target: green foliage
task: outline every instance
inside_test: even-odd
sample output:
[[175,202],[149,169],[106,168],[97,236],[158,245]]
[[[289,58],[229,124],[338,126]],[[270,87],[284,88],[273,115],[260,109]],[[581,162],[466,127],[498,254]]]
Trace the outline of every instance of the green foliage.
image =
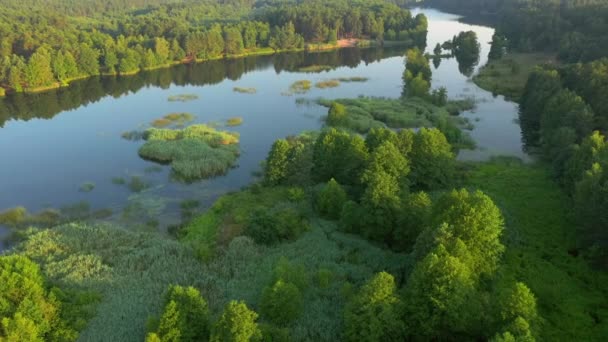
[[429,95],[430,85],[432,74],[427,57],[423,53],[420,49],[416,48],[407,50],[406,55],[406,67],[402,77],[404,82],[404,95],[411,97],[417,97],[424,98]]
[[411,176],[412,182],[415,186],[426,189],[435,189],[443,187],[451,183],[454,172],[454,162],[455,158],[452,149],[445,136],[437,129],[431,129],[421,128],[415,135],[410,159],[412,163],[411,168],[412,169]]
[[262,315],[277,325],[285,326],[294,321],[301,313],[303,304],[302,295],[297,286],[279,279],[274,285],[265,288],[263,292],[260,305]]
[[[538,335],[538,340],[580,339],[585,340],[601,340],[607,328],[606,322],[598,322],[592,318],[604,316],[606,311],[597,306],[606,304],[606,290],[604,285],[607,278],[605,271],[591,268],[586,259],[566,253],[584,253],[576,247],[577,233],[573,228],[572,203],[552,179],[546,168],[538,165],[529,165],[507,160],[497,160],[476,167],[472,173],[469,184],[482,190],[493,198],[505,214],[506,223],[505,238],[504,273],[526,284],[536,297],[538,315],[543,319]],[[533,327],[535,323],[527,322]]]
[[313,155],[313,166],[312,173],[314,179],[320,182],[328,181],[333,178],[340,184],[349,185],[358,184],[368,155],[364,140],[359,136],[336,130],[332,128],[322,133],[317,139],[314,146]]
[[475,313],[467,307],[473,299],[474,285],[472,270],[462,261],[457,257],[450,255],[440,244],[435,250],[424,257],[416,266],[407,283],[404,294],[405,308],[405,319],[409,336],[418,339],[446,339],[454,333],[466,331],[467,325]]
[[322,216],[334,220],[339,219],[342,209],[348,198],[347,194],[341,186],[332,178],[321,190],[317,196],[316,208]]
[[400,220],[398,225],[393,232],[394,248],[401,251],[409,251],[413,246],[417,238],[420,234],[430,223],[432,207],[432,202],[428,194],[424,192],[419,192],[410,194],[402,201],[403,207]]
[[289,88],[289,93],[292,94],[304,94],[308,92],[311,89],[312,85],[311,81],[307,80],[300,80],[291,84]]
[[93,191],[95,187],[95,183],[91,182],[86,182],[82,184],[81,184],[78,191],[87,193]]
[[0,339],[8,341],[41,341],[45,340],[58,341],[74,341],[77,337],[77,333],[67,325],[61,316],[61,304],[54,293],[47,289],[44,277],[40,270],[39,266],[26,257],[22,256],[0,256],[0,327]]
[[452,253],[457,254],[463,243],[466,247],[466,255],[459,256],[470,268],[475,270],[477,275],[491,275],[496,270],[501,256],[505,249],[500,241],[500,237],[504,228],[504,220],[500,211],[490,198],[480,191],[472,192],[463,189],[459,191],[454,190],[441,196],[434,204],[431,220],[431,228],[435,231],[432,244],[427,246],[428,241],[421,240],[416,246],[416,255],[421,257],[425,255],[436,246],[441,244]]
[[147,341],[207,341],[210,333],[209,320],[209,314],[207,304],[201,296],[199,291],[192,287],[183,287],[175,285],[170,286],[165,297],[165,304],[163,312],[156,327],[154,327],[147,337]]
[[280,184],[287,177],[288,157],[289,151],[291,147],[287,140],[281,139],[277,139],[273,144],[269,152],[267,159],[266,166],[264,170],[264,178],[267,183],[273,185]]
[[471,76],[475,66],[479,63],[480,45],[477,38],[477,34],[473,31],[468,31],[464,32],[461,32],[452,39],[452,52],[458,62],[460,72],[466,76]]
[[396,285],[393,276],[385,272],[380,272],[368,281],[346,306],[344,315],[345,323],[344,340],[349,341],[391,341],[402,340],[404,336],[405,328],[400,316],[400,300],[396,293]]
[[258,89],[254,88],[235,87],[233,89],[234,92],[245,94],[256,94]]
[[296,238],[309,228],[303,216],[296,210],[292,208],[285,208],[270,212],[266,209],[260,209],[253,212],[245,229],[245,234],[249,236],[258,243],[269,245],[277,243],[284,240],[292,240]]
[[339,103],[335,102],[333,103],[332,103],[328,112],[327,120],[326,120],[328,125],[333,126],[341,126],[346,118],[347,115],[345,106]]
[[242,125],[243,121],[243,118],[241,117],[235,117],[227,119],[226,124],[228,126],[235,127],[233,126],[238,126]]
[[[336,122],[330,122],[328,115],[328,125],[342,127],[361,133],[368,133],[375,129],[381,129],[387,126],[394,128],[406,128],[435,127],[441,130],[448,139],[448,141],[456,147],[469,147],[473,146],[471,139],[460,130],[461,123],[451,113],[473,108],[474,104],[469,101],[456,102],[450,101],[443,107],[438,107],[426,99],[416,98],[394,99],[360,97],[355,99],[341,99],[332,101],[320,100],[320,104],[329,107],[336,102],[346,107],[346,115]],[[407,138],[403,147],[398,142],[392,142],[407,155]]]
[[315,87],[320,89],[333,88],[340,86],[340,82],[341,81],[332,79],[332,80],[321,81],[316,83],[315,86]]
[[157,129],[149,129],[146,133],[146,142],[139,150],[139,155],[143,158],[162,163],[170,163],[175,177],[183,181],[191,181],[225,174],[234,164],[238,156],[238,134],[219,131],[205,125],[194,125],[181,130]]
[[222,314],[214,325],[212,331],[210,341],[215,342],[243,342],[256,341],[261,339],[261,331],[256,322],[258,314],[248,308],[243,301],[230,301]]
[[539,68],[532,72],[525,86],[523,96],[521,97],[519,118],[522,129],[522,134],[525,143],[529,146],[537,146],[540,140],[540,118],[543,112],[546,103],[556,92],[560,90],[561,86],[559,75],[556,71],[548,70],[544,70]]

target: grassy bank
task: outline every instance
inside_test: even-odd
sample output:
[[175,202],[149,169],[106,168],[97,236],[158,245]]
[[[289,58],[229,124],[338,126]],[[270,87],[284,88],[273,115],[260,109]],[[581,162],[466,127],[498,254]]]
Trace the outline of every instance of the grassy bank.
[[591,269],[583,258],[577,255],[576,246],[575,224],[572,219],[570,201],[550,177],[548,172],[544,167],[537,165],[525,165],[515,161],[502,160],[481,164],[475,167],[469,180],[469,185],[485,192],[499,205],[506,219],[507,228],[504,242],[507,248],[504,258],[505,265],[501,275],[525,282],[536,295],[541,316],[545,318],[540,341],[599,341],[608,336],[608,287],[608,275],[604,272]]
[[503,95],[508,99],[517,102],[522,94],[529,75],[536,65],[547,63],[555,63],[555,59],[553,55],[541,53],[512,53],[498,60],[490,60],[473,78],[474,83],[483,89],[499,95]]

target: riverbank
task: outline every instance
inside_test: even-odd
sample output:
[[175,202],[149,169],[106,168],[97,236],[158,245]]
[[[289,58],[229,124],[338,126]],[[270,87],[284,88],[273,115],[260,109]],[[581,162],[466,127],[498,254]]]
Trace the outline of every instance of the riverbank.
[[530,74],[536,66],[545,63],[557,63],[554,55],[543,53],[513,53],[507,55],[500,59],[496,60],[489,60],[488,63],[479,70],[478,74],[473,77],[473,82],[478,86],[483,89],[491,92],[495,95],[503,95],[507,99],[518,103],[523,93],[525,85]]
[[[334,44],[321,44],[307,43],[304,48],[276,50],[269,47],[246,51],[240,54],[221,55],[216,57],[201,59],[186,58],[181,61],[175,61],[156,66],[127,72],[107,73],[103,73],[99,75],[89,75],[71,78],[60,82],[56,82],[50,85],[39,87],[25,89],[20,93],[32,94],[41,93],[65,87],[69,87],[71,82],[99,76],[131,76],[136,75],[142,72],[164,69],[183,64],[200,63],[221,60],[233,60],[247,57],[258,56],[264,56],[294,52],[316,52],[329,51],[347,48],[361,48],[384,47],[406,46],[412,43],[409,41],[387,41],[380,43],[374,40],[366,39],[354,39],[344,39],[340,40]],[[14,92],[4,88],[0,87],[0,98]]]

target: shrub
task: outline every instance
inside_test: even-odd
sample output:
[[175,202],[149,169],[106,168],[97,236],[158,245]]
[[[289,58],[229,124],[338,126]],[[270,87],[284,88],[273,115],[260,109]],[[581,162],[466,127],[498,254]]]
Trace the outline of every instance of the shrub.
[[21,256],[0,256],[0,318],[0,341],[33,341],[54,340],[75,341],[77,336],[76,332],[67,326],[60,316],[60,304],[55,295],[45,289],[45,281],[39,267],[27,257]]
[[206,301],[202,298],[199,291],[192,287],[170,286],[165,297],[165,303],[163,312],[156,326],[148,336],[146,341],[170,341],[177,340],[185,342],[207,341],[210,333],[209,320],[209,314]]
[[323,188],[319,193],[317,197],[316,206],[317,209],[322,216],[334,220],[339,220],[342,209],[348,198],[346,193],[342,187],[332,178]]
[[294,321],[301,313],[303,304],[302,295],[297,286],[279,279],[274,285],[265,288],[263,292],[260,305],[262,314],[276,324],[284,326]]
[[339,126],[345,123],[346,118],[347,114],[346,111],[346,107],[339,103],[335,102],[331,104],[328,114],[327,119],[327,124],[333,126]]
[[213,327],[210,340],[212,342],[242,342],[255,341],[261,339],[262,335],[261,331],[256,321],[258,314],[248,308],[246,304],[242,301],[231,301],[225,308],[223,313]]

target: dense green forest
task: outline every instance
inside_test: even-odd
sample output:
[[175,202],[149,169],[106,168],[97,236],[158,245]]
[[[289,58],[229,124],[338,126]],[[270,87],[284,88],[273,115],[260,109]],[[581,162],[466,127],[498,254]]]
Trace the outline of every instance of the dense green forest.
[[309,1],[301,3],[255,3],[248,1],[93,1],[78,2],[55,0],[51,1],[8,1],[0,15],[0,86],[2,93],[39,90],[66,84],[75,79],[103,74],[131,74],[141,71],[196,60],[205,60],[259,53],[302,49],[306,46],[310,49],[334,47],[339,38],[363,38],[381,44],[385,39],[409,44],[425,45],[427,24],[425,16],[412,17],[408,11],[382,1],[332,1],[330,7],[322,1]]
[[498,34],[507,38],[508,44],[513,49],[526,52],[537,51],[555,51],[564,62],[587,62],[603,57],[608,57],[608,2],[601,0],[462,0],[458,1],[446,0],[426,0],[425,4],[486,21],[497,25]]
[[[489,56],[494,62],[508,58],[515,52],[549,52],[559,56],[561,64],[542,64],[525,72],[526,84],[518,90],[519,118],[525,147],[540,160],[529,163],[502,156],[481,162],[463,162],[457,157],[460,150],[475,148],[460,112],[475,108],[474,100],[450,98],[445,87],[433,87],[432,61],[448,56],[457,59],[459,71],[470,78],[481,56],[476,32],[454,32],[454,38],[435,47],[435,56],[425,54],[427,19],[383,1],[193,0],[7,0],[0,16],[0,91],[19,92],[40,89],[74,81],[71,87],[32,95],[14,94],[0,104],[0,127],[11,118],[46,118],[108,96],[116,97],[148,86],[205,85],[239,77],[258,66],[274,66],[275,72],[352,65],[392,56],[390,50],[338,50],[312,55],[251,56],[220,63],[219,58],[332,45],[339,39],[399,40],[409,45],[403,59],[401,97],[393,98],[368,97],[308,100],[327,108],[322,128],[275,140],[252,184],[221,197],[205,212],[190,215],[163,235],[97,221],[69,220],[52,227],[29,227],[25,208],[0,211],[0,223],[11,226],[17,245],[0,256],[0,341],[58,341],[95,340],[159,342],[204,341],[603,341],[608,335],[608,108],[608,85],[607,16],[599,15],[608,9],[603,1],[430,0],[426,3],[460,12],[480,11],[499,22]],[[183,127],[144,128],[139,156],[171,166],[173,173],[188,181],[227,173],[239,154],[239,134],[200,124]],[[207,62],[149,73],[148,69],[197,60]]]

